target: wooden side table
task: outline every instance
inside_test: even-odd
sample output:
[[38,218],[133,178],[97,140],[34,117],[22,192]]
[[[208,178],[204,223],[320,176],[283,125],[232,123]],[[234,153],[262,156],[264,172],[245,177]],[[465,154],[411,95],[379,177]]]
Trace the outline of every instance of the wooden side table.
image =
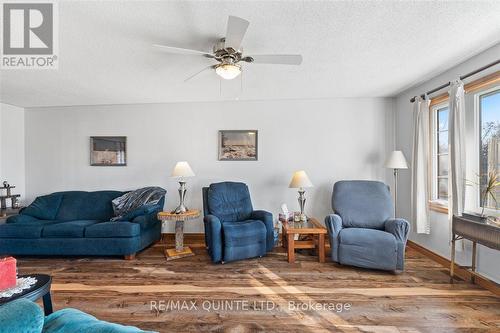
[[21,209],[22,208],[7,208],[5,209],[0,209],[0,224],[4,223],[8,217],[16,215],[18,215]]
[[199,210],[188,210],[187,212],[178,214],[173,213],[169,212],[162,212],[158,213],[158,219],[162,221],[175,221],[175,248],[168,249],[166,245],[164,253],[167,259],[168,260],[172,260],[195,255],[190,248],[184,245],[183,241],[184,231],[184,222],[190,220],[197,218],[201,215]]
[[[318,252],[318,259],[321,264],[325,261],[325,236],[327,232],[326,228],[319,223],[315,218],[309,218],[307,222],[291,222],[293,221],[283,222],[283,238],[282,242],[284,247],[287,248],[288,260],[289,263],[295,263],[295,249],[316,249]],[[295,240],[295,235],[309,235],[313,236],[313,240]]]

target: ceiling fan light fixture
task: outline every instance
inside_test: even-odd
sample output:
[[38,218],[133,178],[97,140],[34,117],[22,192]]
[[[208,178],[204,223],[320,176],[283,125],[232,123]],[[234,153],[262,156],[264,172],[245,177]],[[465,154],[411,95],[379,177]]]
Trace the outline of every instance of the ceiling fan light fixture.
[[236,64],[220,64],[215,68],[216,74],[223,78],[227,80],[231,80],[235,78],[239,75],[241,74],[241,66]]

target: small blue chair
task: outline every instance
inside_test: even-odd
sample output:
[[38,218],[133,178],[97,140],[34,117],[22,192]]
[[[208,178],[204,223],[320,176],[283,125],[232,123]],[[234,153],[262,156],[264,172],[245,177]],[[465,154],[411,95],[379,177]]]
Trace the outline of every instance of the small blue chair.
[[209,255],[214,263],[222,263],[256,257],[261,257],[274,248],[273,217],[271,213],[261,210],[253,210],[250,194],[246,184],[235,182],[220,182],[203,188],[203,198],[205,241]]
[[366,268],[395,271],[404,269],[405,248],[410,228],[410,224],[403,218],[392,218],[393,212],[392,200],[388,186],[381,182],[375,181],[340,181],[333,184],[332,207],[335,213],[328,215],[325,219],[325,224],[328,230],[330,240],[332,261],[342,264]]
[[57,311],[45,317],[41,308],[35,303],[23,297],[0,306],[0,333],[158,333],[150,331],[144,331],[138,328],[131,326],[125,326],[118,324],[102,321],[77,309],[67,308]]

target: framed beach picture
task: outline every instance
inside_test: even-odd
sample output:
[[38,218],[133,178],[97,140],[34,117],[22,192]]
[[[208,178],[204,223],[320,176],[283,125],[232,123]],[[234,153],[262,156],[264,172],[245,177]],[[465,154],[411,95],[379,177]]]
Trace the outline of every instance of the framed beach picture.
[[126,166],[127,161],[126,158],[126,136],[92,136],[90,139],[90,166]]
[[219,130],[219,138],[218,159],[221,161],[254,161],[258,160],[258,130]]

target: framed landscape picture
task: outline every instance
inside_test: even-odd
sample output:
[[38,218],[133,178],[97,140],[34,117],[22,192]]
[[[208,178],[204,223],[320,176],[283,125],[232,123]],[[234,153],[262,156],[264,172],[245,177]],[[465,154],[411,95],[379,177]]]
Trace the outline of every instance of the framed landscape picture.
[[126,158],[126,136],[92,136],[90,139],[90,166],[126,166],[127,161]]
[[258,130],[219,130],[219,138],[218,159],[221,161],[256,161],[258,158]]

